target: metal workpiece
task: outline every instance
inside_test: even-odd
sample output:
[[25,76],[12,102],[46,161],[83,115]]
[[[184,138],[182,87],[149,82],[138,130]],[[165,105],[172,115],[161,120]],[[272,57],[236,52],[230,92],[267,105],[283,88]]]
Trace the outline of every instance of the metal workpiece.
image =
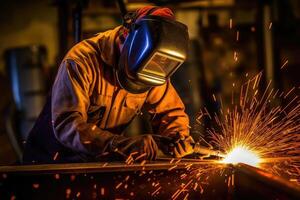
[[236,165],[231,165],[235,179],[234,188],[235,186],[235,192],[237,196],[241,196],[244,194],[249,194],[246,199],[257,199],[258,196],[261,199],[300,199],[300,186],[278,176],[273,175],[264,170],[244,164],[240,163]]
[[79,199],[114,199],[118,198],[127,199],[185,199],[215,199],[219,200],[224,199],[300,199],[300,188],[285,179],[273,175],[263,170],[244,164],[233,165],[220,163],[213,160],[187,159],[173,159],[165,158],[160,161],[156,161],[144,163],[136,163],[128,165],[123,163],[89,163],[29,165],[23,166],[0,166],[0,196],[10,199],[13,195],[18,199],[67,199]]
[[55,164],[46,164],[30,165],[8,166],[0,166],[0,173],[25,174],[31,175],[36,174],[42,174],[65,173],[95,173],[118,172],[129,172],[143,170],[165,170],[169,168],[174,166],[174,163],[176,163],[176,169],[182,169],[189,165],[193,165],[199,167],[210,164],[217,161],[208,160],[188,159],[157,158],[160,161],[148,161],[146,164],[136,163],[128,165],[124,163],[120,162],[92,163],[77,163]]

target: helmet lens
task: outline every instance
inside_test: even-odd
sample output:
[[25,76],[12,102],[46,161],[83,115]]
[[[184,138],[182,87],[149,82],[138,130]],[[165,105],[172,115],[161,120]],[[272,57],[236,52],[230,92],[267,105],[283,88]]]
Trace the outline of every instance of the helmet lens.
[[165,78],[174,70],[182,63],[180,61],[171,58],[166,55],[158,53],[156,53],[145,66],[143,70],[142,69],[143,73],[146,73],[150,75],[157,76]]

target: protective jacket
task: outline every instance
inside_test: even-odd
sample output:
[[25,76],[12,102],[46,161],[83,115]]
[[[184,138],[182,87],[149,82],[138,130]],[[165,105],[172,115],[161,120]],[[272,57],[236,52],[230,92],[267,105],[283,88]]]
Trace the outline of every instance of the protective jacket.
[[99,34],[94,37],[85,40],[77,44],[67,53],[60,66],[54,83],[46,104],[30,134],[27,141],[23,158],[24,163],[29,163],[36,162],[40,163],[63,162],[79,162],[94,161],[97,156],[107,151],[107,147],[109,142],[116,134],[120,135],[135,116],[139,114],[142,107],[149,113],[154,134],[169,135],[174,134],[178,132],[185,136],[189,136],[188,117],[184,111],[184,105],[172,85],[170,81],[163,85],[151,88],[149,91],[139,94],[132,94],[121,88],[116,81],[114,70],[116,70],[119,51],[115,44],[115,40],[118,35],[119,27],[116,28]]

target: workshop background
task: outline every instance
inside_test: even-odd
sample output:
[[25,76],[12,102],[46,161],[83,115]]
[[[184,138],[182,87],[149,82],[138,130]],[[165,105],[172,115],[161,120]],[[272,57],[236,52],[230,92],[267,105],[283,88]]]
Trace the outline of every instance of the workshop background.
[[[248,78],[262,71],[265,85],[272,79],[272,87],[285,91],[294,86],[298,89],[300,69],[300,1],[294,0],[178,0],[126,0],[125,4],[128,10],[132,11],[146,5],[164,5],[173,9],[176,15],[176,19],[186,24],[189,29],[190,40],[188,60],[175,74],[172,78],[172,82],[185,103],[191,121],[190,126],[194,138],[205,137],[205,129],[210,126],[209,120],[203,122],[204,126],[197,126],[196,120],[201,108],[205,108],[212,113],[218,113],[221,96],[223,107],[230,105],[233,92],[238,92],[241,85],[245,83]],[[44,104],[46,95],[49,91],[61,60],[66,52],[77,42],[103,31],[116,27],[122,23],[120,10],[115,1],[99,0],[29,0],[25,1],[11,0],[3,2],[0,8],[0,91],[2,92],[0,100],[0,164],[9,164],[16,163],[21,158],[23,145],[29,132]],[[127,131],[129,135],[133,135],[145,132],[148,125],[142,117],[136,119]]]

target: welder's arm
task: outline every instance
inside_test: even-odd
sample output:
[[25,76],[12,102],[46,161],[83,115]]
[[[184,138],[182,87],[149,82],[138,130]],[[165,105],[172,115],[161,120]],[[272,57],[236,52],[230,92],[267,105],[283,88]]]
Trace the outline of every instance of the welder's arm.
[[60,68],[52,90],[52,119],[54,131],[56,137],[60,143],[75,152],[82,153],[92,157],[92,159],[101,158],[101,154],[105,152],[110,153],[116,153],[120,159],[123,159],[133,152],[137,152],[136,157],[144,153],[143,159],[155,159],[158,149],[156,144],[151,135],[144,135],[133,137],[126,137],[114,134],[108,131],[103,130],[91,123],[87,123],[87,111],[90,103],[89,98],[92,92],[91,83],[93,79],[93,75],[89,68],[70,60],[63,62]]
[[189,119],[187,115],[184,110],[185,110],[184,104],[182,102],[176,91],[168,79],[167,83],[161,86],[152,88],[148,95],[146,102],[145,107],[151,115],[151,121],[154,133],[173,138],[181,138],[175,144],[174,152],[174,156],[178,157],[182,157],[192,153],[193,149],[191,145],[189,145],[190,138],[189,133]]
[[74,62],[73,60],[64,60],[60,67],[52,89],[52,97],[51,101],[52,105],[52,120],[54,132],[56,137],[60,143],[75,152],[86,154],[92,156],[96,155],[105,151],[108,146],[109,141],[115,136],[111,133],[99,128],[95,125],[87,122],[87,110],[90,102],[89,97],[91,88],[90,86],[93,79],[93,74],[89,68]]

